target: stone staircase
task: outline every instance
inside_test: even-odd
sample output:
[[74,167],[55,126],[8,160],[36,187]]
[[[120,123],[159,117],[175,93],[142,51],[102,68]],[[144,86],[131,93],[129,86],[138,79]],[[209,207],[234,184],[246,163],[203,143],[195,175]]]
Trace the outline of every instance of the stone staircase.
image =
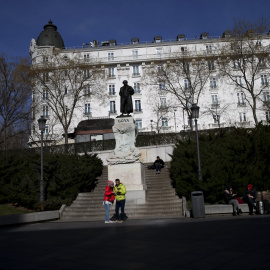
[[[128,218],[153,217],[171,217],[175,216],[179,217],[182,216],[182,201],[175,193],[175,191],[171,185],[170,178],[169,168],[163,168],[160,174],[156,174],[154,170],[148,170],[147,168],[149,164],[145,164],[145,177],[147,188],[147,203],[139,205],[129,204],[128,199],[128,192],[127,190],[125,211]],[[108,166],[103,166],[103,174],[98,179],[98,183],[94,191],[86,193],[79,193],[77,198],[70,206],[65,208],[60,220],[101,220],[105,219],[105,210],[103,204],[104,193],[108,178]],[[110,212],[110,216],[114,216],[114,205],[113,205]]]

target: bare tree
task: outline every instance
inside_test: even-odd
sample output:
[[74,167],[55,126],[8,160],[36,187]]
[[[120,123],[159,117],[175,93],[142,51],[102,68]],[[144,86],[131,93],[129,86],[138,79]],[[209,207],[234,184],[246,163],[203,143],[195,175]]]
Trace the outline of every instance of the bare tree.
[[[150,87],[156,86],[162,91],[169,93],[174,97],[177,106],[183,108],[183,110],[187,112],[188,118],[191,119],[191,103],[198,103],[201,93],[211,74],[215,69],[214,63],[215,57],[203,53],[199,55],[200,54],[184,51],[182,52],[175,53],[168,55],[167,59],[174,59],[164,62],[161,61],[155,65],[150,65],[148,69],[145,70],[145,80]],[[191,129],[192,129],[192,121],[189,120]]]
[[257,111],[258,107],[258,100],[260,100],[263,92],[268,85],[269,71],[269,37],[265,35],[265,31],[270,29],[267,21],[263,18],[254,23],[251,23],[241,19],[235,22],[234,26],[231,32],[231,36],[226,39],[224,43],[220,45],[220,56],[218,60],[219,69],[222,75],[228,78],[229,84],[234,85],[236,90],[244,92],[245,100],[250,107],[251,108],[255,124],[258,125]]
[[8,59],[8,57],[2,54],[0,57],[0,145],[3,145],[3,149],[15,148],[21,146],[25,146],[22,139],[28,131],[28,126],[30,118],[30,109],[31,87],[29,77],[30,61],[26,58],[16,58],[12,60]]
[[214,121],[217,125],[220,130],[221,127],[221,119],[226,117],[227,116],[227,112],[230,106],[230,104],[225,104],[224,106],[220,106],[220,104],[212,104],[211,107],[208,107],[203,111],[201,113],[202,116],[207,115],[212,117]]
[[97,64],[94,60],[86,59],[89,61],[85,62],[78,56],[74,56],[72,60],[55,49],[51,58],[47,57],[43,63],[33,65],[32,72],[32,76],[35,86],[33,94],[42,98],[44,103],[42,114],[49,117],[49,109],[52,113],[51,118],[56,118],[62,127],[66,145],[68,142],[68,136],[69,128],[74,118],[75,109],[79,108],[84,109],[83,98],[86,97],[95,96],[101,103],[104,99],[104,94],[100,89],[103,85],[105,73]]

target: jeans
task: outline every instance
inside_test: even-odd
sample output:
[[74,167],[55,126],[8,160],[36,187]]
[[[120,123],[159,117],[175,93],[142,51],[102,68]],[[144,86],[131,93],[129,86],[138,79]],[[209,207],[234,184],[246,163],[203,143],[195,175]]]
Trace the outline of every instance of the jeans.
[[116,201],[116,205],[115,209],[116,215],[116,219],[119,220],[119,208],[121,208],[121,212],[120,219],[123,220],[125,214],[124,211],[125,204],[125,200],[120,200],[122,201]]
[[239,209],[239,205],[237,200],[235,199],[231,199],[229,202],[229,204],[232,204],[233,208],[233,212],[237,212]]
[[156,166],[156,171],[161,171],[162,165],[159,163],[158,163],[154,166]]
[[253,198],[248,197],[247,199],[246,197],[246,200],[248,204],[249,209],[249,213],[253,213],[253,209],[255,205],[255,199]]
[[109,212],[110,210],[111,204],[104,204],[105,208],[105,221],[109,221],[110,220],[109,216]]

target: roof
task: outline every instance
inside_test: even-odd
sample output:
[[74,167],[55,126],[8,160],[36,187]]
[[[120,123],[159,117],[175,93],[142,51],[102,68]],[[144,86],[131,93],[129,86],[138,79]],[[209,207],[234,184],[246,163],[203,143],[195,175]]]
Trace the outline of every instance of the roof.
[[36,44],[39,46],[54,46],[57,48],[65,48],[63,40],[60,34],[57,30],[57,27],[53,24],[51,20],[44,26],[44,29],[40,34],[37,39]]

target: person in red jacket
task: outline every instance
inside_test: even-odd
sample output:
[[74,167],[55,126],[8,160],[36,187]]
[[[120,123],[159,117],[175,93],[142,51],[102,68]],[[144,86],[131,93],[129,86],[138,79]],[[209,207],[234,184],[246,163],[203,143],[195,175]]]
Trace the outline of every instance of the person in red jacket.
[[105,189],[104,199],[103,203],[105,207],[105,223],[115,223],[109,219],[109,213],[111,206],[113,203],[115,199],[114,186],[114,182],[109,180],[108,179],[108,184]]

